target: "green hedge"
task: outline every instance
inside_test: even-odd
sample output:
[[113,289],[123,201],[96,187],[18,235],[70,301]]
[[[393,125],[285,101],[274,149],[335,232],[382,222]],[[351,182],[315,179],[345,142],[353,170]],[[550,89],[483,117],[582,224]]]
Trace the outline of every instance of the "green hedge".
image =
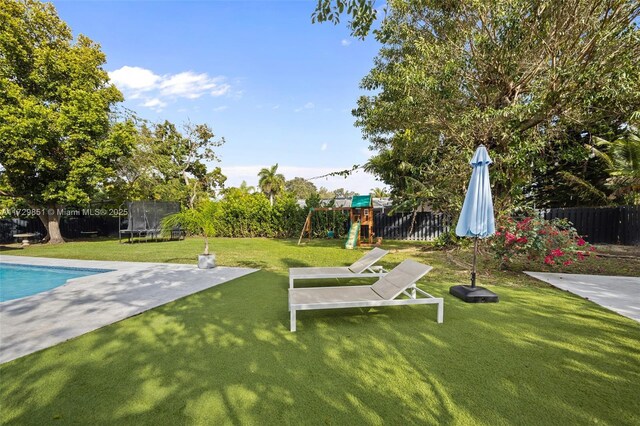
[[[238,237],[295,238],[299,237],[310,207],[318,207],[319,199],[309,199],[306,206],[302,207],[298,206],[295,198],[290,194],[285,194],[277,198],[273,206],[271,206],[267,197],[260,193],[251,194],[235,188],[231,188],[225,194],[223,199],[214,203],[216,235],[222,237]],[[337,238],[341,238],[346,235],[348,223],[348,212],[316,212],[312,218],[312,230],[314,238],[325,238],[329,230],[333,230]]]

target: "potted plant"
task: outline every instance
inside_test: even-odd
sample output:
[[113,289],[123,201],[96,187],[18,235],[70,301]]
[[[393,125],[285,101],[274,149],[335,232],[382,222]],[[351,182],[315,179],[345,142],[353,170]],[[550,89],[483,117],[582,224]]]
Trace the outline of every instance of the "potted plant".
[[203,269],[208,269],[216,266],[215,254],[209,253],[209,243],[208,238],[213,237],[215,233],[215,204],[210,201],[205,201],[195,208],[188,209],[165,217],[162,221],[162,229],[163,233],[169,233],[177,228],[182,228],[189,234],[203,236],[205,245],[203,253],[198,255],[198,268]]

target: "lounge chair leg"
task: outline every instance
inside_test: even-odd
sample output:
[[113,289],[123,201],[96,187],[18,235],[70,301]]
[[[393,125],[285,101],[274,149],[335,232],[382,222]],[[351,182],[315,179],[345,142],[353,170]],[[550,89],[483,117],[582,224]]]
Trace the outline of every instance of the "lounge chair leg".
[[295,310],[291,310],[290,315],[290,330],[291,332],[295,332],[296,330],[296,312]]
[[294,288],[294,280],[291,276],[289,279],[289,288]]
[[440,300],[438,304],[437,313],[437,322],[439,323],[443,323],[443,319],[444,313],[443,314],[444,309],[444,305],[443,300]]

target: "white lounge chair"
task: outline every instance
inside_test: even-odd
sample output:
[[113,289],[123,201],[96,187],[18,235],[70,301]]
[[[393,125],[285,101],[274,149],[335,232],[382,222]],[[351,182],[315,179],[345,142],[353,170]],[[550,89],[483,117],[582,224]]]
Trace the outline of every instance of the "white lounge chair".
[[290,288],[294,288],[294,280],[311,279],[351,278],[374,277],[379,277],[383,276],[388,272],[380,266],[373,265],[388,253],[388,251],[376,247],[350,266],[346,267],[301,267],[289,269],[289,282]]
[[[391,306],[421,304],[437,304],[437,323],[443,323],[444,298],[437,298],[416,287],[416,282],[430,271],[433,267],[410,260],[405,260],[371,286],[342,286],[289,289],[290,331],[296,331],[296,312],[300,310],[334,309],[341,308]],[[425,297],[418,297],[419,294]],[[402,294],[405,298],[400,297]]]

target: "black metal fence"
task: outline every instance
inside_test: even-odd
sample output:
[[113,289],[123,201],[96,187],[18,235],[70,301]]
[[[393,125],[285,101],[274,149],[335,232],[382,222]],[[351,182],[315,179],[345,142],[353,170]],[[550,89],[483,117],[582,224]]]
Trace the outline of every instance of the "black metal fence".
[[[60,223],[60,230],[63,237],[73,239],[94,236],[118,236],[118,217],[108,216],[86,215],[61,216]],[[16,241],[15,234],[28,233],[38,234],[42,239],[46,234],[46,229],[40,220],[36,217],[31,217],[27,218],[16,218],[0,219],[0,243],[8,243]]]
[[541,215],[546,219],[565,218],[572,222],[578,233],[585,236],[589,242],[594,243],[631,245],[640,245],[640,206],[620,206],[618,207],[606,207],[554,208],[541,211]]
[[375,212],[374,217],[374,232],[376,237],[381,237],[384,239],[409,240],[418,240],[425,241],[432,240],[449,231],[452,223],[450,216],[442,213],[426,212],[419,212],[415,213],[415,219],[413,213],[397,213],[390,216],[385,213],[379,212]]

